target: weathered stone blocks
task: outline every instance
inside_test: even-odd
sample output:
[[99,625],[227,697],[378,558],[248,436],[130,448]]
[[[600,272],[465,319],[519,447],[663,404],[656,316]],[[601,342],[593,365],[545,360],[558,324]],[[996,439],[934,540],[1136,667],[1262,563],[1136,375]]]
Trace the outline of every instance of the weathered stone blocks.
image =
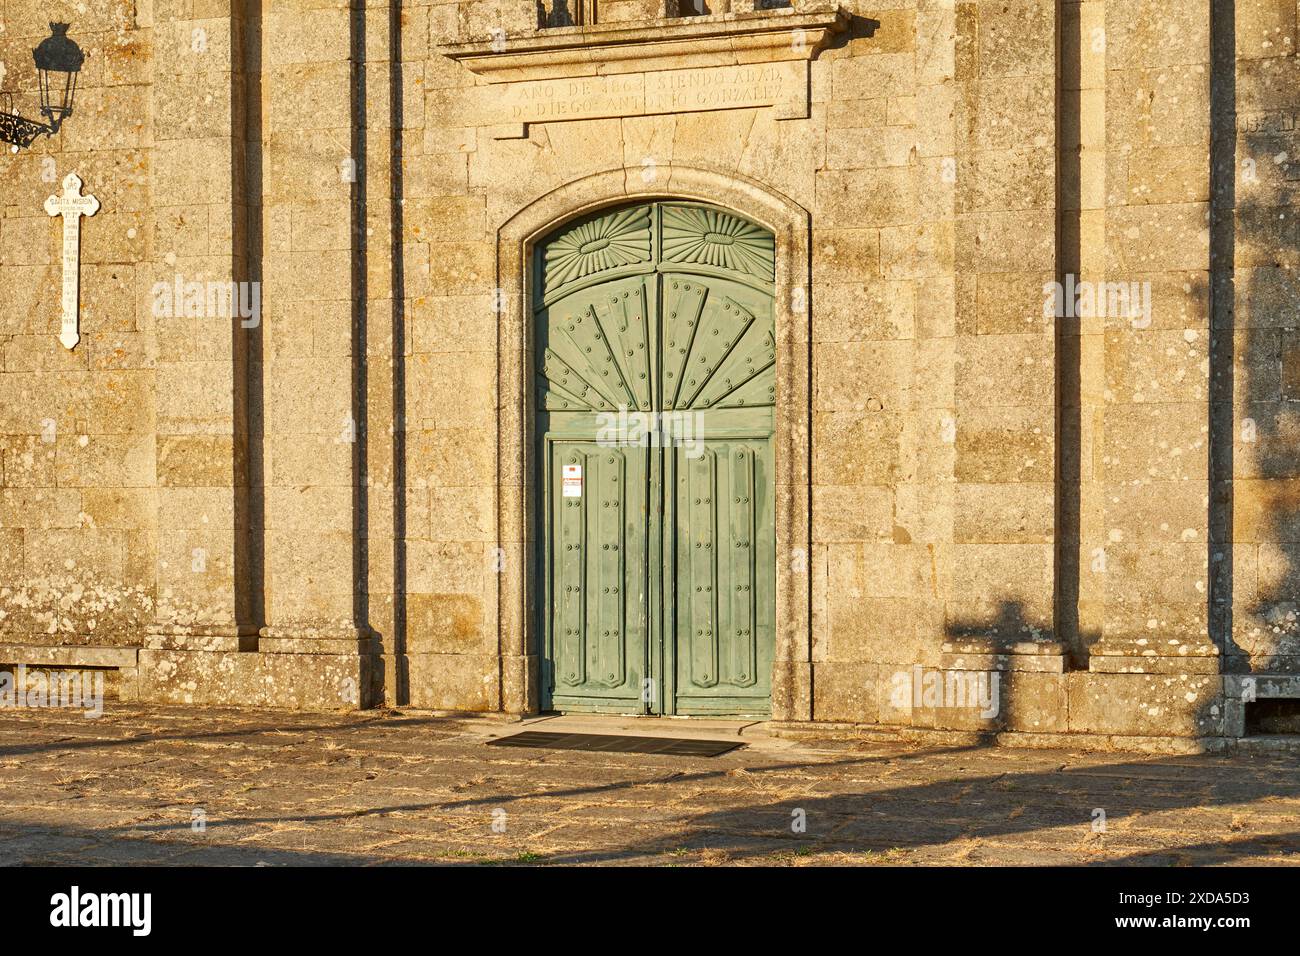
[[[1300,287],[1294,225],[1295,4],[1238,3],[1234,75],[1211,56],[1212,3],[898,3],[838,24],[824,50],[771,41],[794,17],[829,17],[820,7],[610,0],[539,31],[537,4],[511,0],[404,7],[397,37],[382,6],[360,12],[334,1],[245,11],[160,1],[76,12],[91,53],[77,110],[58,137],[0,162],[0,629],[11,657],[133,670],[136,662],[95,653],[139,653],[140,694],[158,700],[329,708],[384,702],[447,710],[531,711],[541,699],[531,487],[532,244],[558,224],[630,198],[671,197],[740,209],[774,231],[779,310],[779,656],[772,673],[774,717],[982,734],[1089,735],[1105,741],[1243,734],[1241,679],[1255,673],[1277,699],[1300,664],[1296,566]],[[53,176],[77,169],[106,207],[84,230],[82,343],[71,353],[57,345],[59,237],[41,212]],[[157,314],[153,284],[185,280],[262,283],[259,323]],[[994,716],[940,706],[894,706],[891,681],[918,665],[940,675],[999,674],[1002,705]],[[23,0],[0,13],[5,83],[30,105],[35,85],[26,61],[46,14]],[[1054,314],[1051,287],[1074,279],[1138,286],[1142,314]],[[666,69],[721,91],[713,109],[648,109],[643,90]],[[627,109],[564,82],[613,76],[643,98]],[[736,63],[777,67],[750,91],[716,71]],[[1233,193],[1214,194],[1211,152],[1236,174]],[[498,113],[550,96],[549,113]],[[480,44],[473,58],[449,58],[445,44]]]

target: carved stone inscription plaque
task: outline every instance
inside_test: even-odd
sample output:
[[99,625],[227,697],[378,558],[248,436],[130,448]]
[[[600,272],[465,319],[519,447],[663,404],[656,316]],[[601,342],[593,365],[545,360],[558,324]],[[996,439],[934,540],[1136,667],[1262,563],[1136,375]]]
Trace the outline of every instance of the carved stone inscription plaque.
[[685,112],[786,104],[797,92],[794,88],[806,74],[806,64],[801,62],[780,63],[651,73],[646,75],[646,113]]
[[432,106],[454,126],[496,126],[681,112],[691,112],[773,106],[781,119],[806,118],[808,113],[807,61],[786,61],[769,63],[511,83],[433,93]]
[[588,77],[515,83],[481,90],[483,104],[493,118],[492,123],[545,122],[641,114],[644,110],[644,73],[603,77]]

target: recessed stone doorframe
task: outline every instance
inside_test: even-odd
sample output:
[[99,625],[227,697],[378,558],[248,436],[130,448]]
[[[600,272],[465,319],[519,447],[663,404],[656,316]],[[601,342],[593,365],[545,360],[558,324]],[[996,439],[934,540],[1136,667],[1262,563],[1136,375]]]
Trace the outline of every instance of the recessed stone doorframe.
[[772,680],[772,719],[779,721],[812,720],[810,561],[811,471],[811,304],[810,213],[787,197],[753,179],[704,168],[666,164],[658,167],[653,181],[644,183],[642,167],[617,167],[582,177],[541,195],[506,219],[497,229],[496,280],[501,293],[497,343],[496,526],[503,571],[498,575],[495,616],[501,667],[501,709],[512,714],[538,712],[541,658],[534,607],[537,582],[532,579],[536,498],[531,487],[535,449],[533,430],[534,346],[531,305],[533,273],[529,266],[535,244],[566,222],[601,208],[654,199],[680,199],[706,202],[736,212],[770,229],[776,240],[777,397],[774,442],[776,479],[776,646]]

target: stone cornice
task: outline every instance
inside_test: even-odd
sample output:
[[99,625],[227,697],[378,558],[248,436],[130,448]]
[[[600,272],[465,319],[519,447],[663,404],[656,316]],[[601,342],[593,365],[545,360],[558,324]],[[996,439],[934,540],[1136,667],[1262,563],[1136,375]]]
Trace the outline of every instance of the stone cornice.
[[460,63],[488,83],[589,76],[714,66],[729,66],[814,58],[834,35],[846,29],[852,17],[837,5],[827,4],[800,9],[782,9],[657,20],[650,24],[619,23],[547,29],[499,40],[440,45],[437,52]]

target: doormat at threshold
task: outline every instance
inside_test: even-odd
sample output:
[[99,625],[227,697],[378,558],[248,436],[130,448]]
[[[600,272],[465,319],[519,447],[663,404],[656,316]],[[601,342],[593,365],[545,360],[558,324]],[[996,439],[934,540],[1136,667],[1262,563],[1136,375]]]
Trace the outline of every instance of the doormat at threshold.
[[488,741],[488,745],[525,748],[671,755],[672,756],[715,757],[742,746],[740,741],[729,741],[639,736],[542,732],[530,731]]

